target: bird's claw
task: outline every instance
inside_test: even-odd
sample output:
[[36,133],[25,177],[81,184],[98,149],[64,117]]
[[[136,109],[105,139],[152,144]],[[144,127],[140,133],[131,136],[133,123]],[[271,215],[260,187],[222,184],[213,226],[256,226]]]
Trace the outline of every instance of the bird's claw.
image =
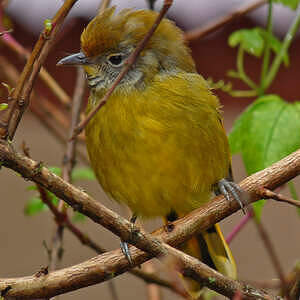
[[[128,261],[130,265],[133,265],[133,261],[131,255],[129,247],[127,242],[121,240],[120,245],[120,249],[121,247],[122,252]],[[130,220],[131,226],[131,231],[133,234],[134,230],[134,224],[137,218],[137,214],[134,213],[131,218]]]
[[128,243],[124,241],[121,241],[120,243],[120,247],[122,251],[122,252],[128,261],[130,265],[133,265],[133,263],[129,247],[128,248]]
[[238,202],[244,214],[246,214],[245,207],[244,203],[242,202],[241,197],[240,195],[244,192],[243,191],[239,186],[239,185],[233,182],[226,179],[221,179],[218,183],[218,188],[220,192],[221,193],[222,193],[227,200],[230,201],[230,195]]

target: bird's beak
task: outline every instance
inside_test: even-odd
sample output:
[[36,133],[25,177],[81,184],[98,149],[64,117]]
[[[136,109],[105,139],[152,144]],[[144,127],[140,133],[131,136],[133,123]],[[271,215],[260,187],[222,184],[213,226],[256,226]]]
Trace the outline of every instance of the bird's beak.
[[63,58],[59,61],[58,61],[57,65],[59,66],[63,65],[72,66],[81,65],[85,65],[89,64],[88,58],[81,52],[79,52]]

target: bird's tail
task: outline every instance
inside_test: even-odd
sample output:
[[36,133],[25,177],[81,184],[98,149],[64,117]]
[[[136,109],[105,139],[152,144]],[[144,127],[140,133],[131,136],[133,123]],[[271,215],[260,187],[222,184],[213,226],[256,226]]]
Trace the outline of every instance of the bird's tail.
[[[215,225],[198,235],[193,237],[182,245],[179,249],[190,255],[197,258],[209,266],[213,268],[218,271],[224,275],[232,278],[236,278],[237,274],[236,265],[229,247],[225,240],[220,228],[219,224],[215,224]],[[191,279],[183,277],[184,285],[191,296],[198,298],[201,287],[199,283]],[[172,217],[168,216],[167,219],[169,221],[174,221],[175,214],[172,212]]]

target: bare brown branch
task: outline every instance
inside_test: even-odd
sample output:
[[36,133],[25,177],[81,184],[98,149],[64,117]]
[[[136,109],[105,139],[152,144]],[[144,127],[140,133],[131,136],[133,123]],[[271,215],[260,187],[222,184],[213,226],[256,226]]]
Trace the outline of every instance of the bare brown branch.
[[245,6],[241,7],[227,15],[220,18],[209,23],[205,26],[195,29],[186,32],[184,36],[185,40],[189,42],[192,42],[196,40],[200,39],[209,34],[219,29],[225,25],[239,18],[256,9],[264,4],[268,3],[267,2],[266,0],[256,0],[254,1],[245,5]]
[[[81,68],[77,68],[77,78],[74,93],[72,105],[72,109],[71,124],[69,132],[69,137],[73,136],[74,131],[76,127],[80,120],[80,114],[82,109],[83,103],[86,84],[84,70]],[[76,149],[77,139],[75,139],[67,142],[67,148],[63,160],[63,165],[62,176],[65,181],[71,182],[71,172],[74,167],[76,159]]]
[[[45,68],[41,67],[39,74],[40,77],[43,81],[49,88],[54,94],[57,98],[65,107],[69,107],[71,100],[69,96],[67,94],[56,81],[48,72]],[[22,59],[26,61],[29,57],[30,56],[30,52],[26,50],[23,46],[16,41],[11,35],[5,34],[2,40],[4,43],[6,45],[17,54],[22,57]],[[1,31],[3,27],[0,22],[0,31]],[[7,31],[4,33],[8,33],[11,31]]]
[[291,283],[292,283],[290,287],[290,292],[289,297],[290,295],[290,300],[299,300],[300,294],[300,263],[298,262],[297,262],[289,277]]
[[[71,221],[68,216],[59,211],[55,205],[51,201],[48,197],[45,189],[38,186],[39,192],[41,196],[42,201],[47,205],[55,217],[55,222],[59,225],[63,224],[68,230],[75,235],[82,244],[94,250],[97,254],[102,254],[108,251],[98,244],[89,237],[88,234],[84,233],[75,225]],[[129,272],[147,283],[151,284],[155,284],[169,289],[182,296],[182,294],[177,291],[169,282],[151,273],[145,272],[139,269],[133,269],[129,271]]]
[[271,199],[276,201],[283,202],[290,204],[299,208],[300,208],[300,201],[295,200],[279,193],[276,193],[265,188],[261,188],[260,190],[261,198],[264,199]]
[[[75,209],[80,211],[122,238],[150,254],[146,254],[132,247],[131,248],[134,264],[138,265],[153,256],[160,256],[170,252],[181,260],[186,259],[186,266],[190,268],[191,258],[173,251],[160,241],[157,237],[174,246],[181,243],[195,234],[237,211],[240,206],[235,202],[229,202],[220,196],[200,209],[196,210],[185,217],[175,222],[174,230],[166,234],[162,229],[157,231],[153,236],[137,230],[132,235],[132,224],[96,201],[82,191],[67,183],[36,162],[13,151],[10,144],[1,141],[0,146],[0,160],[3,165],[16,171],[24,177],[34,181],[63,199]],[[70,277],[73,271],[78,275],[76,283],[76,287],[89,285],[110,278],[112,269],[114,275],[127,271],[130,267],[127,261],[118,250],[109,254],[105,254],[80,265],[51,273],[42,281],[45,293],[45,281],[49,282],[47,293],[60,293],[75,288],[68,280],[74,280],[74,276]],[[241,183],[241,187],[251,195],[251,202],[260,199],[259,189],[263,186],[269,189],[273,189],[292,179],[300,173],[300,150],[299,150],[264,170],[250,176]],[[210,273],[217,282],[206,282],[207,286],[231,297],[236,288],[247,294],[250,290],[250,295],[242,295],[246,299],[251,299],[251,295],[258,291],[247,288],[239,282],[233,281],[210,269],[205,269],[205,276]],[[30,293],[36,297],[41,291],[41,282],[36,281],[32,284],[32,279],[27,277],[18,280],[14,279],[0,281],[0,290],[5,289],[11,282],[18,282],[23,294]],[[197,264],[192,266],[191,276],[199,280],[198,276],[204,266]],[[18,289],[11,289],[8,293],[16,296]],[[27,285],[26,292],[24,288],[24,279]],[[64,281],[56,281],[62,279],[60,275],[64,277]],[[83,268],[85,272],[77,272]],[[101,261],[102,265],[98,265]]]
[[272,263],[280,279],[281,283],[281,287],[285,296],[288,298],[287,282],[281,265],[280,261],[269,236],[266,230],[260,220],[258,220],[255,218],[253,218],[255,224],[262,241],[263,241],[265,247],[268,253]]
[[[65,131],[66,130],[62,130],[62,125],[64,129],[70,126],[66,116],[62,110],[61,110],[54,104],[48,99],[38,93],[33,93],[33,100],[30,104],[30,109],[33,113],[38,119],[45,128],[60,142],[65,145],[67,143],[68,137]],[[2,56],[0,56],[0,72],[2,72],[8,82],[10,86],[14,86],[16,83],[20,75],[16,67],[10,63]],[[89,162],[87,157],[85,153],[82,149],[77,149],[78,156],[84,163],[88,164]],[[83,141],[81,134],[78,138]]]
[[23,114],[29,103],[29,99],[33,84],[51,48],[53,40],[60,29],[65,18],[70,10],[77,0],[66,0],[51,22],[51,28],[45,28],[41,34],[35,46],[31,55],[26,64],[20,77],[17,85],[10,99],[8,108],[1,113],[0,136],[3,139],[12,139]]
[[[72,104],[71,125],[69,131],[69,136],[73,135],[74,130],[79,122],[81,109],[82,108],[85,89],[85,81],[84,70],[81,68],[77,68],[77,78],[75,86],[73,100]],[[60,222],[57,226],[56,230],[52,239],[52,243],[50,259],[50,263],[49,270],[55,270],[62,258],[63,250],[63,244],[64,224]],[[63,157],[62,178],[66,181],[71,183],[71,174],[76,162],[76,150],[77,138],[72,140],[68,140],[66,146],[66,150]],[[60,200],[58,206],[58,210],[67,218],[67,209],[66,205],[64,201]]]

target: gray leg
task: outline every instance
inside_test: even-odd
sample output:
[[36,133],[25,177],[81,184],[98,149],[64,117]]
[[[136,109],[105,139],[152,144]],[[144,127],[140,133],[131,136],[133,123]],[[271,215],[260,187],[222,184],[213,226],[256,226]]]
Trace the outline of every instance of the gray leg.
[[235,183],[226,179],[222,179],[218,182],[218,186],[217,184],[220,193],[224,195],[225,198],[229,201],[230,201],[230,195],[238,202],[244,214],[246,214],[245,207],[241,199],[242,198],[241,195],[243,192],[241,188]]
[[[121,240],[120,245],[120,247],[124,255],[127,259],[131,266],[132,264],[133,266],[133,263],[130,251],[128,245],[128,243],[124,241]],[[137,218],[137,214],[134,213],[131,218],[130,221],[132,224],[132,226],[135,222]]]

